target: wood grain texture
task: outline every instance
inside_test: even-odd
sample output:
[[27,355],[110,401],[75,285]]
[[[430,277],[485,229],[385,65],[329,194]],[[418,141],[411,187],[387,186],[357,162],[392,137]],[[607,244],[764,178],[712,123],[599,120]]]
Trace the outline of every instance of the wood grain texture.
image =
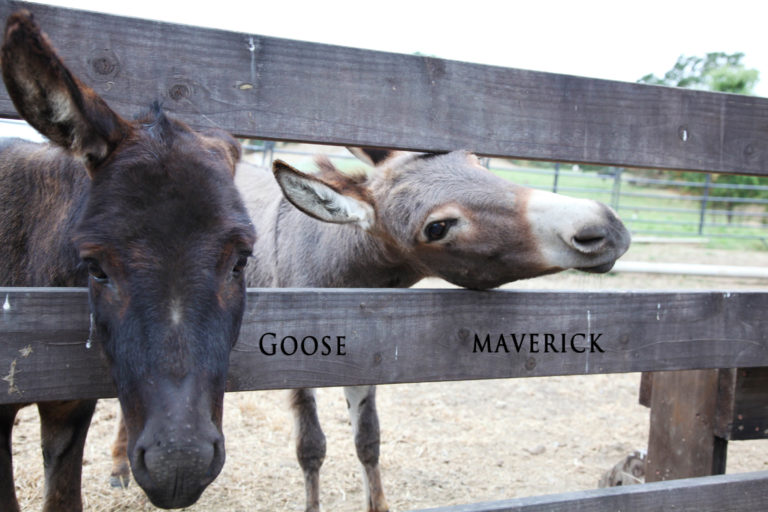
[[721,438],[726,442],[731,439],[731,432],[733,424],[734,412],[734,404],[736,397],[736,392],[737,372],[747,370],[743,369],[728,368],[728,369],[718,369],[717,396],[717,402],[714,421],[714,432],[715,436]]
[[724,473],[727,443],[716,441],[715,431],[718,382],[718,369],[665,372],[654,372],[645,478],[646,482],[652,482]]
[[768,471],[678,480],[553,495],[429,509],[419,512],[639,512],[707,512],[751,512],[764,509],[768,499]]
[[[737,368],[729,371],[732,375],[731,380],[721,379],[731,384],[730,393],[720,392],[718,396],[718,408],[722,409],[727,421],[721,421],[716,434],[728,440],[740,440],[763,439],[768,437],[768,368]],[[720,370],[721,374],[730,370]]]
[[[768,368],[724,368],[718,370],[717,395],[714,422],[714,435],[725,441],[764,439],[768,436]],[[651,408],[651,395],[656,386],[653,380],[653,372],[642,373],[639,403]],[[665,383],[665,387],[659,391],[663,394],[669,394],[670,390],[665,388],[670,385]],[[687,387],[686,393],[695,391]]]
[[[232,354],[228,390],[242,390],[483,379],[725,367],[768,364],[768,320],[763,313],[768,305],[768,293],[537,292],[444,290],[252,289],[239,340]],[[9,402],[115,396],[97,343],[89,350],[84,347],[89,332],[86,290],[0,288],[0,300],[7,296],[10,309],[0,312],[0,402]],[[308,335],[318,341],[314,355],[302,354],[301,342]],[[590,351],[590,336],[604,352]],[[313,352],[314,342],[308,337],[304,351]],[[274,355],[269,355],[272,341],[278,342]],[[284,352],[280,352],[280,340],[287,336]],[[259,341],[265,333],[276,333],[265,337],[262,351]],[[330,348],[322,345],[324,335]],[[339,354],[338,336],[343,345]]]
[[[218,126],[243,136],[335,144],[376,146],[420,150],[470,149],[481,154],[614,165],[755,174],[768,174],[768,99],[633,84],[370,51],[184,26],[6,1],[0,4],[2,18],[22,4],[31,10],[71,68],[124,115],[131,117],[146,109],[152,101],[162,100],[166,108],[197,127]],[[4,89],[0,95],[0,116],[16,116]]]

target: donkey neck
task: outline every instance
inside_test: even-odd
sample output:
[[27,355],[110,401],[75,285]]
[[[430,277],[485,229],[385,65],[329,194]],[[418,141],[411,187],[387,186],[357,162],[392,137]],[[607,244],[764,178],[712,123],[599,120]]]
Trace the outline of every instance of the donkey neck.
[[0,284],[7,286],[85,286],[87,275],[71,242],[71,234],[88,190],[88,179],[83,165],[61,150],[42,144],[13,139],[0,139],[0,148],[0,247]]

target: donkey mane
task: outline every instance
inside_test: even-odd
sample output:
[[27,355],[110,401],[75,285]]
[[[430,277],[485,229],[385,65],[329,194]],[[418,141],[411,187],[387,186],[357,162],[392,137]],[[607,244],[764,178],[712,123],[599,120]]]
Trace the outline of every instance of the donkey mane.
[[141,125],[151,134],[161,140],[165,140],[167,136],[172,128],[171,120],[166,116],[161,101],[154,101],[146,111],[136,116],[135,121]]
[[364,169],[358,168],[342,172],[335,166],[327,156],[323,155],[317,155],[314,160],[317,167],[316,175],[322,179],[328,179],[336,185],[340,186],[339,174],[343,175],[357,185],[366,185],[369,181],[369,175]]
[[447,154],[450,152],[448,151],[434,151],[436,152],[421,153],[417,154],[414,156],[414,160],[420,159],[424,159],[424,160],[428,159]]

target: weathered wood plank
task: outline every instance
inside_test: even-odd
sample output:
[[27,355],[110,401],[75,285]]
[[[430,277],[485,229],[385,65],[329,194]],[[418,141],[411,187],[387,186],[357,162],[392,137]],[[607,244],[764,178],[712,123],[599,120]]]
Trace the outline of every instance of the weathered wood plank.
[[727,443],[716,439],[715,433],[718,381],[718,369],[688,371],[658,372],[653,375],[653,388],[651,396],[651,410],[645,480],[649,482],[706,476],[725,473]]
[[727,442],[732,437],[730,436],[734,417],[734,402],[736,398],[736,389],[737,373],[738,369],[732,368],[718,369],[717,398],[717,402],[714,421],[714,434]]
[[[218,126],[245,136],[336,144],[381,146],[423,150],[471,149],[482,154],[617,165],[761,174],[768,174],[768,99],[623,83],[316,44],[83,12],[32,4],[28,5],[72,68],[123,114],[133,116],[159,98],[167,108],[196,126]],[[4,89],[0,94],[0,116],[16,115]],[[1,2],[0,15],[3,19],[19,3]]]
[[[714,435],[725,441],[763,439],[768,437],[768,367],[751,367],[749,368],[727,368],[718,370],[717,399],[714,420]],[[653,372],[643,372],[641,380],[639,403],[651,408],[651,396],[653,388]]]
[[83,289],[66,288],[44,291],[0,288],[0,301],[3,305],[0,314],[0,403],[45,400],[55,400],[59,398],[75,398],[74,394],[83,394],[82,398],[116,396],[101,350],[85,350],[89,334],[89,310],[86,293]]
[[750,512],[764,509],[768,499],[768,471],[688,479],[552,495],[429,509],[418,512],[639,512],[739,512]]
[[763,439],[768,437],[768,368],[739,368],[728,370],[720,370],[721,380],[729,386],[718,393],[718,411],[720,415],[715,434],[728,440],[740,440]]
[[[747,364],[768,365],[768,319],[763,313],[768,306],[768,293],[542,292],[443,290],[251,289],[241,336],[231,359],[229,390],[239,390],[482,379],[743,366]],[[0,402],[113,396],[112,388],[96,342],[90,351],[84,347],[89,332],[86,290],[0,288],[0,301],[7,296],[9,306],[0,313]],[[289,335],[283,349],[293,355],[281,353],[280,340]],[[311,355],[302,354],[301,342],[307,336],[304,347]]]

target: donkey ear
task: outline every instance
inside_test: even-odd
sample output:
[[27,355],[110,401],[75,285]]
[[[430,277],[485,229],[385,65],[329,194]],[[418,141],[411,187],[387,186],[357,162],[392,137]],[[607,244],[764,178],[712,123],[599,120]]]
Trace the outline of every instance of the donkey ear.
[[322,221],[334,223],[354,223],[365,229],[369,229],[373,224],[375,217],[373,205],[365,198],[366,195],[360,186],[352,186],[341,191],[338,186],[320,178],[301,172],[280,160],[275,160],[273,164],[273,172],[286,198],[300,210],[310,216]]
[[357,158],[368,165],[375,167],[384,161],[402,152],[399,151],[386,149],[365,148],[358,147],[348,147],[347,149]]
[[10,16],[6,25],[5,38],[1,52],[2,76],[9,94],[17,110],[34,128],[53,142],[83,159],[91,174],[104,161],[131,130],[130,125],[108,107],[104,101],[90,88],[81,83],[64,65],[45,35],[41,31],[28,11],[22,10]]

